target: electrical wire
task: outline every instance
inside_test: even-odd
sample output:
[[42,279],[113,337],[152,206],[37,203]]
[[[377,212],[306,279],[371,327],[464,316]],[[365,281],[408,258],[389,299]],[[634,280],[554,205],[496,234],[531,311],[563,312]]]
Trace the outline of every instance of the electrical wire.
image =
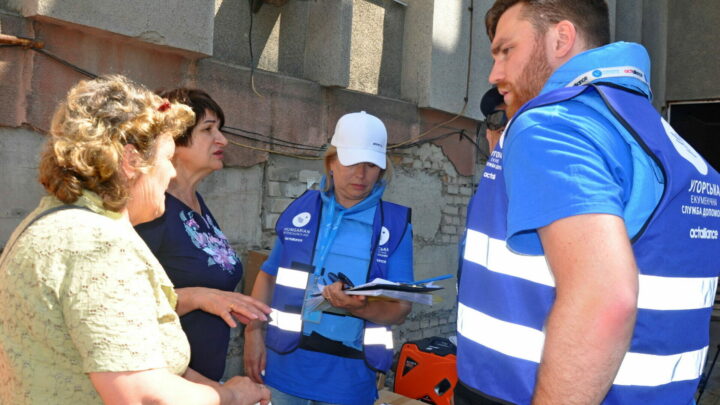
[[250,15],[250,19],[248,37],[248,42],[250,58],[250,64],[251,74],[250,78],[252,91],[259,97],[263,98],[264,96],[257,91],[255,85],[254,79],[255,75],[254,59],[252,43],[252,39],[253,17],[254,13],[252,7],[253,2],[248,0]]
[[461,129],[443,134],[430,138],[424,139],[412,145],[405,145],[399,146],[394,149],[405,149],[421,145],[427,143],[443,139],[456,134],[465,139],[474,145],[478,151],[482,152],[482,148],[478,145],[476,141],[466,133],[465,129]]
[[467,106],[467,101],[465,101],[463,106],[461,110],[457,115],[450,119],[434,126],[428,130],[421,133],[417,136],[396,144],[388,146],[387,149],[394,149],[399,148],[405,145],[413,144],[420,139],[424,137],[433,131],[456,120],[457,118],[461,117],[465,110]]
[[[425,144],[431,142],[443,139],[453,135],[457,134],[462,136],[464,130],[456,130],[420,140],[410,145],[401,145],[397,144],[391,149],[407,149]],[[390,146],[387,147],[390,149]]]
[[90,78],[94,79],[99,76],[79,67],[44,49],[30,48],[39,53],[43,54],[60,63]]
[[281,155],[305,160],[321,160],[324,158],[321,156],[307,156],[288,153],[278,151],[265,148],[261,148],[252,146],[245,144],[240,143],[232,140],[228,140],[229,143],[234,145],[253,150],[265,152],[273,154]]
[[304,146],[284,145],[266,141],[266,140],[256,138],[242,134],[229,131],[223,129],[222,132],[228,135],[231,135],[249,140],[262,143],[269,145],[276,146],[304,151],[321,152],[326,149],[322,147],[308,146]]
[[306,146],[284,145],[273,142],[269,142],[265,140],[256,138],[242,134],[229,131],[222,129],[221,131],[227,135],[231,135],[253,141],[263,143],[268,145],[272,145],[281,147],[314,152],[321,152],[325,150],[325,148],[312,146]]
[[[273,145],[277,144],[279,146],[290,147],[305,150],[322,151],[326,149],[323,147],[312,146],[270,137],[260,133],[239,128],[224,126],[221,130],[226,133],[248,139]],[[253,135],[259,137],[266,139],[259,139],[245,134]],[[244,134],[237,133],[236,131],[243,132]]]
[[44,48],[44,42],[35,40],[36,39],[17,36],[6,35],[0,34],[2,42],[11,42],[9,43],[0,44],[0,47],[22,47],[26,49],[30,49],[36,52],[43,54],[56,61],[86,76],[94,79],[98,77],[97,75],[86,70],[64,59],[45,49]]

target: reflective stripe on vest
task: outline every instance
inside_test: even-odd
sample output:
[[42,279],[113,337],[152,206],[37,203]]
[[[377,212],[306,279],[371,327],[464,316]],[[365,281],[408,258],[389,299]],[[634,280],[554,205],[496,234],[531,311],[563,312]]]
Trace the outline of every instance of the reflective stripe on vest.
[[294,313],[283,312],[276,309],[272,308],[270,315],[271,319],[269,325],[279,328],[279,329],[291,332],[300,332],[302,329],[302,320],[300,314]]
[[392,350],[394,346],[393,345],[393,336],[391,331],[384,327],[366,327],[364,333],[364,338],[363,345],[379,345],[383,346],[387,349]]
[[464,254],[464,259],[481,265],[491,271],[521,278],[549,286],[554,286],[554,278],[548,267],[546,260],[543,256],[533,256],[518,254],[508,248],[504,240],[495,239],[475,230],[467,229],[466,246]]
[[[681,310],[709,308],[714,304],[715,292],[717,287],[718,277],[663,277],[639,274],[638,309],[665,310]],[[555,287],[554,278],[543,256],[531,256],[514,253],[509,249],[504,241],[492,238],[478,231],[468,230],[467,235],[464,259],[482,266],[491,271],[519,278],[548,286]]]
[[279,267],[276,279],[276,284],[296,289],[305,290],[309,277],[309,272],[301,271],[283,267]]
[[[458,309],[458,332],[470,340],[506,355],[538,363],[541,359],[545,336],[543,331],[495,319],[460,303]],[[630,352],[626,354],[614,382],[618,385],[657,386],[673,382],[696,379],[701,375],[707,350],[707,346],[699,350],[664,356]]]

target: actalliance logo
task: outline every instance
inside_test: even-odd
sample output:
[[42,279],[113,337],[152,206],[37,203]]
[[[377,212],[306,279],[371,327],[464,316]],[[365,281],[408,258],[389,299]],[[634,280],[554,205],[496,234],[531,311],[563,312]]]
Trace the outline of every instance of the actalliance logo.
[[691,239],[707,239],[718,240],[718,231],[716,230],[699,227],[690,229],[689,235]]

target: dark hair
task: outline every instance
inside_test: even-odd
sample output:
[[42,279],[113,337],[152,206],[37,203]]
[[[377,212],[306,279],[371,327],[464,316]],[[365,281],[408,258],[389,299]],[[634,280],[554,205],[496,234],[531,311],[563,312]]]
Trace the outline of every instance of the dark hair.
[[586,41],[588,48],[593,48],[605,45],[610,42],[608,7],[605,0],[496,0],[494,4],[486,13],[485,22],[488,36],[492,42],[495,35],[499,19],[508,9],[518,4],[525,4],[524,16],[532,23],[537,33],[544,33],[550,25],[565,20],[572,22]]
[[205,116],[207,110],[212,112],[218,117],[220,129],[224,126],[225,120],[224,113],[220,106],[203,90],[186,88],[178,88],[171,90],[161,90],[157,91],[158,95],[171,101],[187,105],[192,109],[195,114],[196,118],[195,124],[187,129],[181,136],[175,139],[176,146],[189,146],[192,142],[191,137],[192,131]]

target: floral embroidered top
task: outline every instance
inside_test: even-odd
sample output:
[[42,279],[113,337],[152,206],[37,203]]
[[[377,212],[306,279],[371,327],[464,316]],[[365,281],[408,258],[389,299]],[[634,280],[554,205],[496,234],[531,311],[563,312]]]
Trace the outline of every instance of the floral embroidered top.
[[[117,213],[104,210],[100,199],[96,194],[86,191],[75,204],[92,210],[71,209],[55,212],[43,217],[26,229],[11,248],[18,230],[11,237],[0,263],[0,397],[1,404],[103,404],[86,373],[135,371],[159,368],[166,368],[177,375],[185,372],[190,357],[188,342],[182,331],[175,308],[177,298],[171,282],[156,259],[128,222]],[[19,228],[43,211],[62,203],[54,197],[43,197],[38,207],[21,224]]]
[[[170,194],[166,193],[165,214],[154,221],[136,226],[137,233],[142,237],[163,266],[176,288],[193,287],[205,287],[229,291],[233,291],[241,280],[243,272],[241,261],[223,233],[201,196],[197,194],[202,211],[198,213]],[[191,358],[190,367],[211,379],[218,380],[223,376],[230,333],[230,329],[222,319],[212,314],[197,310],[181,317],[181,324],[187,335],[191,348]]]

